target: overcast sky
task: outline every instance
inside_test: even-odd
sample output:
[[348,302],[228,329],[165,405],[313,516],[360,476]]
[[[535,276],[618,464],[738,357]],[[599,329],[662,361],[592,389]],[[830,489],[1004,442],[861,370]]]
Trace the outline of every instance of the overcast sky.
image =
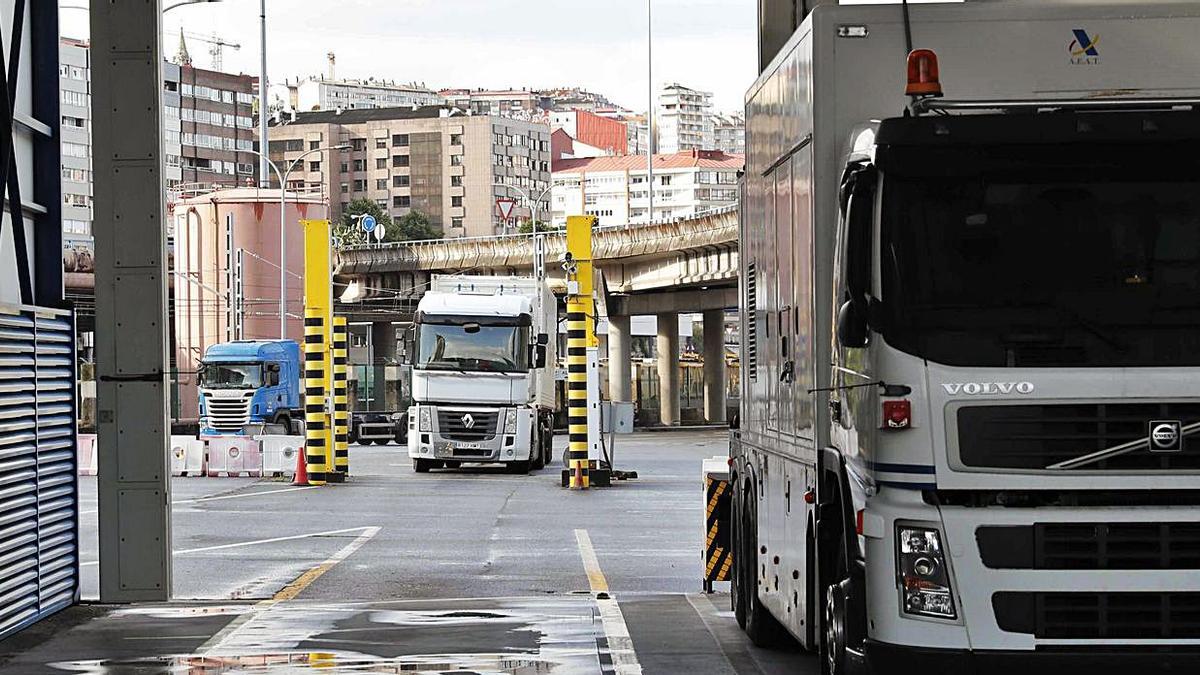
[[[268,68],[271,81],[326,72],[326,52],[336,52],[338,77],[368,77],[423,82],[432,88],[453,87],[515,88],[575,85],[605,94],[619,104],[635,110],[644,110],[646,98],[646,0],[268,0]],[[654,82],[675,81],[714,93],[718,111],[741,109],[743,94],[755,76],[755,0],[654,0]],[[175,53],[182,23],[188,32],[209,36],[215,31],[225,40],[242,44],[241,50],[225,49],[225,71],[258,73],[258,0],[226,0],[221,4],[183,7],[164,15],[164,51],[168,57]],[[87,37],[86,12],[66,10],[61,12],[63,36]],[[189,49],[197,66],[210,67],[209,45],[190,38]],[[82,0],[65,0],[60,4],[83,4]]]

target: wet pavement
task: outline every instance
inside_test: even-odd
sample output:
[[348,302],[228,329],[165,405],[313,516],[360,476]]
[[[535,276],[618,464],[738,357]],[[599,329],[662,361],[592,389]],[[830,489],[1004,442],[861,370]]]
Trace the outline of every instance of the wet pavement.
[[[466,673],[817,673],[815,661],[794,651],[763,651],[750,646],[728,610],[728,594],[699,594],[703,529],[700,460],[725,453],[725,434],[680,432],[622,436],[617,457],[643,477],[607,490],[571,494],[558,486],[557,466],[529,476],[513,476],[489,469],[414,474],[404,452],[393,446],[352,449],[352,482],[314,490],[296,490],[284,483],[251,479],[174,479],[174,602],[130,607],[80,606],[0,644],[0,673],[175,673],[300,672],[318,668],[340,672]],[[83,479],[84,548],[85,597],[97,589],[94,512],[95,480]]]

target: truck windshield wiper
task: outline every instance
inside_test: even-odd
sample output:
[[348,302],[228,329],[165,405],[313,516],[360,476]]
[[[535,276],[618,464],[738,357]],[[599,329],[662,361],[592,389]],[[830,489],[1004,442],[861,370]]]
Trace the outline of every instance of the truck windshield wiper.
[[[1080,468],[1115,457],[1125,455],[1143,448],[1149,448],[1149,438],[1147,437],[1083,455],[1072,459],[1056,463],[1046,467],[1047,470],[1067,470]],[[1181,436],[1187,436],[1200,432],[1200,422],[1181,427]]]

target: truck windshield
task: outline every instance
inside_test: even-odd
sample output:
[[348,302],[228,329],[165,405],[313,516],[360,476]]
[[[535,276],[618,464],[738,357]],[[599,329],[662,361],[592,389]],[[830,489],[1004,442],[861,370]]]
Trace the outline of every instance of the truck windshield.
[[200,387],[213,389],[222,388],[235,388],[256,389],[262,387],[262,364],[256,363],[239,364],[233,363],[206,363],[200,375]]
[[513,326],[419,324],[418,329],[418,351],[415,368],[466,371],[503,372],[516,372],[528,370],[526,345],[529,341],[529,328]]
[[927,148],[893,157],[884,175],[880,247],[885,339],[893,346],[935,362],[960,366],[1034,367],[1200,366],[1200,168],[1193,144],[1158,146],[1142,144]]

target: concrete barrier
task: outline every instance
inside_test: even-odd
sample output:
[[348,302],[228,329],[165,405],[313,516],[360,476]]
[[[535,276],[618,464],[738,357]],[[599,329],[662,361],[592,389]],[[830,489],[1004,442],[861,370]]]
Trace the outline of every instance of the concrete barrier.
[[298,454],[304,450],[304,436],[264,435],[255,437],[261,443],[262,453],[262,472],[264,476],[275,476],[294,475],[297,461]]
[[206,469],[206,446],[204,441],[193,436],[187,435],[172,435],[170,452],[171,472],[173,476],[203,476]]
[[98,470],[97,436],[94,434],[82,434],[77,434],[77,472],[79,476],[97,476]]
[[209,477],[215,477],[223,474],[231,477],[240,476],[261,477],[263,472],[262,451],[259,442],[253,438],[242,436],[210,436],[204,438],[207,445],[207,468],[206,472]]

